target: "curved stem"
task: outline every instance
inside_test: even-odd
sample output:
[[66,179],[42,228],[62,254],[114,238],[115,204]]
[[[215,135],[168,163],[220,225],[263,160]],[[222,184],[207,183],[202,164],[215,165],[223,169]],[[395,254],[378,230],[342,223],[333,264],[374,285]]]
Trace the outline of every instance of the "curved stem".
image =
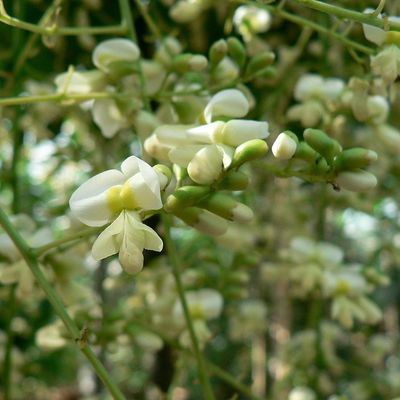
[[10,222],[4,211],[0,207],[0,224],[16,246],[35,277],[39,285],[45,293],[49,302],[51,303],[57,315],[61,318],[71,337],[76,343],[89,361],[96,372],[115,400],[125,400],[124,396],[112,379],[91,348],[86,343],[82,343],[80,331],[78,327],[72,319],[65,308],[60,298],[40,268],[36,257],[26,242]]
[[400,22],[396,21],[385,20],[377,17],[373,14],[368,14],[348,9],[323,2],[316,0],[294,0],[295,2],[318,11],[323,12],[330,15],[333,15],[339,18],[352,20],[358,22],[378,27],[383,29],[387,29],[396,31],[400,31]]
[[20,96],[16,97],[4,98],[0,99],[0,106],[8,106],[29,104],[41,102],[61,102],[68,101],[83,102],[88,100],[97,99],[121,98],[130,95],[126,93],[118,94],[107,92],[92,92],[94,93],[81,94],[77,94],[55,93],[42,95],[28,96]]
[[181,278],[181,268],[176,249],[170,233],[171,222],[171,218],[168,214],[162,213],[161,215],[164,231],[164,236],[168,253],[169,259],[172,265],[172,269],[178,293],[183,310],[187,326],[191,340],[198,367],[199,376],[204,392],[204,398],[208,400],[214,400],[215,398],[213,394],[208,376],[206,370],[206,363],[201,352],[198,339],[195,332],[188,305],[185,296],[183,284]]
[[104,227],[100,228],[90,228],[77,232],[67,235],[63,238],[56,240],[46,244],[38,247],[32,249],[37,258],[50,250],[58,247],[66,243],[73,241],[82,239],[97,233],[102,229],[104,229]]

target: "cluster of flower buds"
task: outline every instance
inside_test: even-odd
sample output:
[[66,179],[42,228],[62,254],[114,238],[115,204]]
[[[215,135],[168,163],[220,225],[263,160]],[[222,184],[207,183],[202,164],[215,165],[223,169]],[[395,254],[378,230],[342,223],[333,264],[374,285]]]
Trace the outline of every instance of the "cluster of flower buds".
[[374,151],[362,148],[354,148],[343,150],[339,142],[331,137],[321,130],[309,128],[304,131],[303,135],[304,141],[299,141],[298,137],[291,131],[285,131],[278,136],[272,147],[272,151],[275,157],[282,160],[301,160],[303,164],[306,163],[306,167],[296,171],[324,177],[327,182],[331,182],[336,190],[343,188],[352,191],[360,192],[367,191],[376,186],[377,180],[373,174],[364,169],[376,161],[378,156]]
[[147,152],[154,157],[174,164],[174,170],[178,170],[178,187],[167,199],[164,208],[192,226],[204,232],[217,235],[226,232],[228,221],[248,222],[254,214],[248,207],[225,194],[218,192],[222,190],[242,190],[247,187],[248,179],[239,169],[243,164],[266,154],[268,147],[264,139],[269,135],[267,122],[228,118],[242,118],[249,112],[249,102],[241,91],[234,89],[229,89],[220,92],[213,96],[206,106],[201,117],[206,124],[198,126],[188,125],[160,125],[145,142],[144,146]]

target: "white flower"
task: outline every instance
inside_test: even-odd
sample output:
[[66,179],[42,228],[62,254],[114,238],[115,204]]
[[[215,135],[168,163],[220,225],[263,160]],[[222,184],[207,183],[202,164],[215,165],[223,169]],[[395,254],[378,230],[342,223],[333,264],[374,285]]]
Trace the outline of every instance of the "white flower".
[[121,171],[114,169],[103,172],[91,178],[77,189],[72,195],[70,201],[70,206],[74,216],[87,225],[92,226],[102,226],[109,222],[124,209],[131,210],[156,210],[161,208],[162,204],[160,194],[160,185],[157,173],[146,163],[135,156],[131,156],[124,161],[121,165]]
[[243,5],[236,9],[233,18],[233,22],[236,28],[240,33],[244,35],[248,34],[249,29],[251,33],[259,33],[266,32],[270,28],[271,22],[271,16],[269,12],[258,7],[252,6]]
[[92,114],[94,121],[100,129],[104,137],[109,138],[113,137],[116,133],[126,125],[126,121],[125,117],[120,110],[117,105],[115,101],[111,99],[100,99],[94,101],[92,109]]
[[140,51],[135,43],[127,39],[115,38],[117,39],[110,39],[100,43],[95,49],[92,56],[93,64],[99,69],[106,73],[111,71],[114,63],[126,62],[133,63],[139,59],[140,55]]
[[75,217],[89,226],[101,226],[113,220],[115,221],[101,233],[93,245],[92,252],[93,257],[98,260],[108,257],[119,252],[119,259],[121,264],[128,273],[135,273],[141,270],[143,263],[143,249],[162,251],[163,244],[156,232],[141,222],[141,211],[148,210],[156,210],[162,208],[162,203],[160,195],[160,183],[158,173],[146,163],[135,156],[131,156],[122,163],[121,170],[108,170],[93,177],[78,188],[71,197],[70,206]]
[[163,247],[163,243],[161,239],[153,229],[142,223],[138,212],[134,211],[123,210],[114,222],[103,231],[96,240],[93,245],[92,252],[93,257],[97,260],[106,258],[119,252],[119,260],[125,271],[131,274],[135,274],[141,270],[143,266],[143,249],[146,249],[160,252]]
[[315,400],[316,398],[315,394],[310,388],[303,386],[298,386],[291,390],[289,394],[288,400]]
[[344,83],[342,80],[335,78],[329,78],[325,79],[319,75],[313,74],[304,74],[299,80],[296,85],[294,93],[295,99],[303,101],[308,100],[311,98],[317,98],[321,99],[334,100],[338,99],[342,92],[344,88]]
[[[213,289],[205,288],[194,291],[190,291],[186,292],[186,298],[190,314],[193,319],[208,320],[217,318],[221,314],[223,306],[223,298],[221,294]],[[174,306],[173,313],[176,318],[180,319],[184,319],[183,309],[180,301],[178,299]]]
[[105,75],[101,71],[95,70],[90,71],[80,71],[66,72],[59,75],[55,79],[55,83],[57,87],[57,92],[61,93],[74,94],[86,94],[97,91],[103,89],[106,83]]
[[159,156],[163,160],[169,147],[168,157],[171,162],[188,169],[188,173],[192,180],[200,184],[210,184],[217,180],[222,171],[230,166],[235,147],[253,139],[265,139],[269,134],[267,122],[233,119],[227,122],[219,120],[212,122],[214,117],[243,117],[249,111],[249,102],[243,93],[236,89],[229,89],[220,92],[213,96],[205,108],[204,115],[207,124],[195,127],[191,125],[166,125],[158,127],[154,132],[145,142],[144,146],[147,152],[155,157]]
[[396,80],[400,73],[400,48],[396,45],[389,45],[391,46],[386,46],[375,56],[371,56],[371,69],[374,74],[382,77],[384,81],[388,84],[392,83]]
[[[394,31],[387,31],[381,28],[374,26],[366,24],[362,24],[364,34],[367,40],[379,46],[385,43],[393,42],[398,43],[399,41],[398,32]],[[400,22],[400,17],[396,16],[389,16],[388,19],[389,22]],[[375,10],[370,8],[364,9],[364,13],[368,14],[372,14]],[[382,14],[379,14],[376,18],[383,19]]]

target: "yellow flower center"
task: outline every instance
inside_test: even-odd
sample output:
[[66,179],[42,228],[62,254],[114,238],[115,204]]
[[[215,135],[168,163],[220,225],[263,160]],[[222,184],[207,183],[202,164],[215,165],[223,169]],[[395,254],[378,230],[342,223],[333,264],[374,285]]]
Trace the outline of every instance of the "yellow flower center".
[[114,213],[118,213],[124,209],[133,210],[138,208],[138,204],[132,189],[128,181],[122,186],[114,186],[107,190],[107,203],[110,210]]
[[400,32],[394,31],[388,31],[386,37],[385,43],[391,44],[395,44],[400,46]]

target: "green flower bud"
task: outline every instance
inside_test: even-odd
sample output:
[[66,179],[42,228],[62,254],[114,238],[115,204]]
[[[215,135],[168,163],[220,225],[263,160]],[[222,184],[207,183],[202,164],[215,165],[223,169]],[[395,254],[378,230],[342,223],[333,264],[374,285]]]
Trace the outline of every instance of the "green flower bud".
[[201,209],[196,207],[188,207],[176,213],[175,215],[182,220],[187,224],[193,227],[206,234],[213,235],[217,236],[225,233],[228,227],[228,222],[224,219],[206,210]]
[[217,41],[211,46],[209,53],[209,58],[211,65],[211,67],[216,67],[222,60],[226,55],[228,50],[227,42],[223,39],[221,39]]
[[249,161],[257,159],[265,155],[268,151],[268,146],[266,142],[260,139],[254,139],[245,142],[236,148],[233,158],[232,165],[233,168],[237,168],[243,164]]
[[245,222],[249,222],[253,217],[253,212],[250,208],[243,204],[238,202],[231,197],[225,194],[219,193],[215,193],[201,201],[196,205],[199,207],[204,208],[211,212],[231,221]]
[[167,212],[173,212],[182,210],[186,207],[194,205],[210,193],[210,189],[208,187],[200,186],[184,186],[179,188],[167,198],[164,208]]
[[361,148],[354,148],[345,150],[336,157],[334,161],[334,169],[337,171],[360,169],[367,167],[372,163],[377,160],[378,156],[376,152],[367,149]]
[[265,68],[270,66],[275,60],[275,54],[272,52],[267,51],[256,55],[251,58],[247,66],[246,73],[247,76],[252,76],[256,74],[261,70],[265,69]]
[[233,60],[237,63],[239,67],[243,66],[245,62],[247,57],[246,52],[246,50],[242,43],[236,38],[235,37],[231,37],[227,39],[228,51],[228,53]]
[[298,159],[303,160],[309,163],[315,163],[316,161],[320,156],[314,149],[309,146],[306,142],[302,141],[303,142],[299,142],[297,146],[296,151],[293,157]]
[[171,70],[175,72],[181,73],[190,72],[196,72],[204,70],[207,66],[208,62],[204,56],[200,55],[195,55],[187,53],[179,55],[174,58],[171,66]]
[[304,138],[307,143],[315,150],[323,156],[328,162],[328,163],[332,163],[334,157],[340,153],[342,149],[340,144],[335,140],[331,138],[325,133],[321,130],[308,128],[304,132]]
[[231,171],[228,175],[224,177],[218,186],[219,189],[226,190],[235,191],[244,190],[248,187],[249,181],[249,180],[248,176],[244,173],[240,171]]
[[153,167],[153,168],[156,172],[159,178],[160,182],[160,186],[161,190],[163,190],[167,187],[170,182],[172,178],[172,171],[166,166],[162,164],[158,164]]

